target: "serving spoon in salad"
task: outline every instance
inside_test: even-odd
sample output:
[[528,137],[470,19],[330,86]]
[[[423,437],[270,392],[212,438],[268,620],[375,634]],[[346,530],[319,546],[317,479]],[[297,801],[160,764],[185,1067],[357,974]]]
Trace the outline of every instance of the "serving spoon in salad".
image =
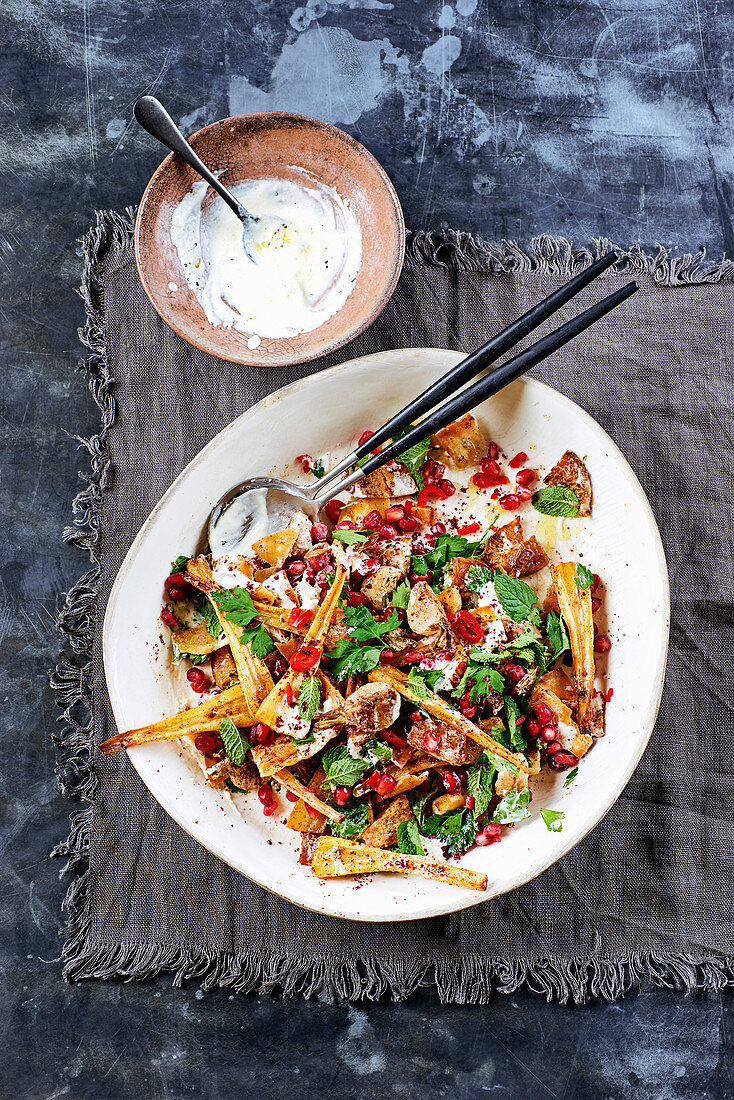
[[287,525],[290,515],[300,510],[316,521],[322,506],[368,474],[380,468],[504,388],[561,347],[635,293],[639,286],[633,281],[610,294],[466,388],[461,389],[583,289],[619,258],[612,250],[565,284],[443,375],[330,470],[314,487],[304,488],[275,476],[251,478],[230,489],[214,506],[208,520],[208,542],[214,558],[247,550],[254,541]]
[[198,156],[158,99],[152,96],[144,96],[137,99],[133,108],[135,118],[144,129],[170,150],[178,155],[214,189],[240,220],[242,224],[242,241],[244,252],[252,263],[257,263],[255,247],[270,239],[284,224],[281,219],[254,215],[243,206],[226,186],[212,173]]

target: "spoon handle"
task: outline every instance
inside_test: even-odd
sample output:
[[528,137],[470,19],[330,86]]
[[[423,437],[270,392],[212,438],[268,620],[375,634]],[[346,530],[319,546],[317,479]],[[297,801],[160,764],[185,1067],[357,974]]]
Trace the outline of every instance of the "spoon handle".
[[158,99],[152,96],[142,96],[134,103],[134,115],[139,124],[149,133],[193,168],[224,200],[242,221],[248,216],[241,205],[230,192],[199,158]]

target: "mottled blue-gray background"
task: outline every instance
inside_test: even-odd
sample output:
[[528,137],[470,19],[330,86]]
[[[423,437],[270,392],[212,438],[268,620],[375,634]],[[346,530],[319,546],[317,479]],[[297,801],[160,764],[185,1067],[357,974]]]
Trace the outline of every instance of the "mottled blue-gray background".
[[158,92],[187,132],[230,112],[277,107],[318,115],[347,128],[371,149],[389,169],[412,227],[456,226],[524,242],[541,230],[583,241],[601,233],[620,243],[660,241],[680,253],[707,247],[712,258],[734,254],[731,208],[733,140],[731,81],[734,10],[729,0],[578,0],[460,0],[444,5],[423,0],[310,0],[304,6],[282,0],[3,0],[0,10],[0,297],[3,382],[0,388],[0,784],[0,980],[2,984],[0,1097],[260,1097],[328,1093],[348,1098],[406,1096],[601,1098],[730,1098],[732,1000],[656,991],[579,1009],[549,1006],[530,994],[500,997],[484,1008],[442,1008],[430,994],[403,1005],[348,1007],[171,990],[167,978],[141,986],[96,983],[73,988],[60,981],[58,933],[63,890],[46,852],[66,834],[68,806],[54,791],[52,733],[56,713],[44,676],[58,649],[52,623],[57,600],[84,566],[77,553],[59,543],[85,458],[72,437],[96,431],[96,414],[75,371],[81,310],[76,242],[98,208],[134,204],[162,153],[131,122],[132,101],[141,93]]

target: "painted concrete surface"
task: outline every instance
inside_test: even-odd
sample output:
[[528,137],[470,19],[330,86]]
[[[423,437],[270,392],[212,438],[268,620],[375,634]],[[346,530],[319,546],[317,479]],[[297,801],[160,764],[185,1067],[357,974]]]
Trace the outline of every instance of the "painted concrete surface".
[[306,3],[114,0],[6,0],[0,11],[0,300],[3,382],[0,392],[0,977],[6,1054],[0,1063],[0,1097],[281,1096],[300,1090],[360,1097],[455,1095],[465,1097],[714,1098],[731,1096],[732,999],[656,991],[579,1009],[547,1005],[532,993],[500,998],[483,1008],[443,1007],[428,993],[405,1005],[337,1006],[172,990],[168,978],[140,986],[96,983],[74,988],[60,981],[57,938],[64,885],[46,854],[66,833],[69,807],[54,791],[52,734],[56,712],[44,677],[58,650],[52,622],[56,602],[85,564],[60,541],[86,455],[74,438],[95,432],[95,413],[74,367],[79,354],[78,240],[97,208],[133,205],[162,153],[132,123],[131,104],[143,92],[159,93],[187,132],[230,112],[277,107],[318,115],[350,130],[380,158],[397,186],[409,226],[451,225],[526,243],[537,232],[561,233],[581,242],[602,234],[622,243],[660,241],[681,253],[705,246],[712,258],[734,254],[731,205],[733,131],[730,87],[734,9],[715,0],[636,0],[630,3],[457,0],[449,5],[415,0],[310,0]]

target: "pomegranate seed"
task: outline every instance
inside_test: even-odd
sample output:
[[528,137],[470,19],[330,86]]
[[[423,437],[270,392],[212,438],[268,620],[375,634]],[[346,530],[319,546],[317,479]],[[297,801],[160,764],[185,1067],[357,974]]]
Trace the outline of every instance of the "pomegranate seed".
[[499,455],[499,447],[494,441],[490,442],[489,454],[491,459],[496,460]]
[[171,587],[168,592],[169,598],[177,601],[186,599],[188,594],[185,590],[177,587]]
[[609,688],[607,692],[603,695],[604,702],[608,704],[611,700],[613,696],[613,688]]
[[269,784],[265,783],[259,787],[257,793],[259,799],[263,805],[270,805],[274,800],[273,790]]
[[295,560],[286,565],[286,572],[291,579],[296,579],[302,576],[306,570],[306,563],[302,560]]
[[380,529],[380,534],[383,539],[391,541],[397,538],[397,530],[394,526],[384,523]]
[[411,532],[415,530],[417,526],[417,521],[414,517],[404,516],[398,521],[398,526],[402,531]]
[[378,781],[376,788],[376,792],[379,796],[384,797],[392,793],[397,784],[397,780],[394,776],[385,774]]
[[596,652],[605,653],[611,649],[612,643],[608,635],[604,634],[596,636],[594,643],[594,648]]
[[449,793],[456,793],[462,789],[462,783],[460,777],[455,771],[444,771],[442,776],[443,788]]
[[478,846],[485,846],[489,845],[490,841],[488,837],[484,833],[482,829],[475,835],[475,844]]
[[404,501],[403,508],[404,506],[404,512],[407,517],[412,517],[414,508],[414,503],[412,499],[409,498]]
[[188,585],[185,574],[179,571],[168,576],[164,582],[164,589],[166,592],[170,592],[171,588],[186,588]]
[[311,536],[314,542],[320,542],[325,540],[328,536],[328,529],[327,525],[321,522],[317,522],[311,525]]
[[553,710],[544,702],[537,702],[534,709],[539,722],[545,725],[553,722],[554,718]]
[[368,776],[364,781],[364,785],[371,789],[375,789],[381,778],[381,773],[377,770],[376,770]]
[[524,452],[520,451],[510,460],[509,465],[511,468],[516,469],[523,465],[528,459],[528,455]]
[[160,614],[160,618],[169,629],[173,630],[177,629],[180,625],[179,621],[175,615],[167,608],[163,607]]
[[591,601],[592,605],[592,613],[596,613],[600,608],[602,602],[600,598],[594,597],[593,596]]
[[523,503],[531,499],[533,495],[532,491],[528,488],[518,487],[515,494],[522,503]]
[[442,478],[437,484],[444,494],[444,498],[448,498],[456,493],[456,486],[450,479]]
[[598,574],[594,573],[593,576],[593,580],[591,588],[591,592],[594,593],[601,582],[601,578]]
[[264,815],[269,817],[273,815],[277,810],[277,804],[274,800],[273,802],[263,806],[262,811]]
[[547,743],[552,743],[557,737],[558,733],[557,728],[551,725],[547,725],[542,728],[540,732],[540,736],[543,741]]
[[345,506],[345,503],[337,498],[335,498],[327,502],[324,507],[324,511],[328,519],[333,523],[337,522],[342,511]]
[[409,578],[412,586],[413,585],[422,580],[427,580],[426,576],[421,575],[417,573],[410,573]]
[[207,691],[211,684],[210,678],[198,668],[194,667],[187,671],[187,678],[193,690],[198,693],[202,693]]
[[552,740],[547,744],[546,748],[548,753],[552,755],[561,750],[562,747],[560,742],[556,740]]
[[423,719],[423,714],[417,710],[410,713],[409,718],[411,722],[416,723]]
[[517,494],[505,494],[499,498],[500,505],[506,510],[514,510],[521,506],[522,502]]
[[337,525],[337,530],[352,530],[356,529],[356,524],[350,520],[341,520]]
[[350,606],[359,606],[367,603],[367,598],[361,593],[349,589],[347,592],[347,599]]
[[534,470],[528,468],[519,470],[516,476],[516,480],[517,484],[522,486],[527,487],[534,483],[537,476]]
[[501,825],[494,823],[488,823],[482,830],[484,834],[488,839],[490,843],[497,841],[501,838],[502,833],[502,829]]
[[383,522],[383,518],[379,511],[373,510],[364,517],[363,524],[365,529],[375,529],[379,530]]
[[494,477],[502,475],[502,471],[498,462],[492,458],[481,459],[480,468],[483,473]]
[[447,532],[445,525],[441,522],[437,522],[430,527],[430,532],[437,536],[445,535]]
[[440,745],[439,736],[434,732],[428,729],[423,736],[423,745],[427,752],[436,753],[438,750]]
[[402,505],[395,505],[386,509],[385,514],[385,520],[391,523],[397,523],[400,519],[404,517],[404,509]]
[[423,658],[423,654],[418,651],[412,650],[406,650],[403,655],[403,662],[406,664],[414,664],[420,662]]
[[572,753],[564,750],[562,751],[557,751],[548,761],[549,766],[554,770],[561,771],[573,767],[578,763],[578,758]]
[[524,668],[518,664],[513,662],[510,662],[504,666],[504,672],[514,683],[518,683],[522,679],[525,674]]
[[311,472],[313,465],[313,457],[309,454],[305,453],[300,455],[296,456],[296,462],[300,463],[305,473]]
[[393,730],[387,730],[382,732],[381,736],[390,744],[399,748],[403,748],[408,745],[407,738]]
[[333,797],[337,805],[342,806],[349,800],[351,793],[351,788],[344,786],[340,786],[335,789]]
[[196,748],[203,754],[208,756],[212,756],[216,750],[216,738],[210,734],[204,733],[196,736],[194,743]]
[[526,730],[529,735],[535,738],[539,736],[541,728],[538,722],[533,719],[528,719],[526,726]]
[[358,440],[358,446],[362,446],[364,444],[373,436],[374,432],[368,429],[365,429],[360,436]]
[[296,803],[299,800],[299,796],[290,791],[286,791],[285,794],[286,800],[292,803]]
[[309,815],[313,817],[317,817],[321,816],[320,811],[316,808],[307,803],[306,804],[306,809]]
[[378,569],[380,564],[377,558],[368,557],[363,559],[354,566],[351,573],[358,578],[366,578],[372,576]]
[[472,705],[462,708],[462,713],[466,718],[471,719],[476,715],[477,711],[477,706],[472,704]]
[[475,800],[474,796],[468,795],[466,798],[466,808],[473,811],[475,804]]
[[286,672],[288,668],[288,663],[284,657],[278,656],[274,661],[272,671],[275,679],[280,679]]
[[253,728],[253,736],[257,744],[264,745],[270,744],[274,738],[274,735],[272,729],[264,723],[258,722]]

